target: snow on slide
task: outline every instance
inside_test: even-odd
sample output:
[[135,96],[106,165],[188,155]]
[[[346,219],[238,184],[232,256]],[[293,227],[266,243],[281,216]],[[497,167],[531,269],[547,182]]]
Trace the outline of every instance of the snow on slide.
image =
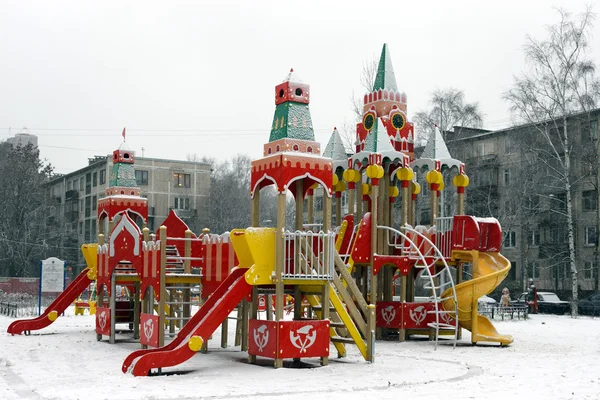
[[211,334],[215,331],[234,308],[238,305],[241,300],[251,292],[252,286],[247,283],[244,275],[247,269],[238,268],[233,270],[227,278],[208,299],[197,312],[179,332],[177,336],[168,344],[160,348],[139,350],[132,353],[125,359],[122,368],[123,373],[130,371],[136,376],[147,376],[151,369],[175,366],[182,363],[197,353],[188,346],[189,339],[193,336],[199,336],[205,342]]
[[68,306],[72,304],[85,289],[89,286],[92,281],[88,276],[89,268],[85,268],[76,278],[46,309],[42,315],[36,318],[27,320],[19,320],[15,321],[9,325],[7,332],[14,335],[23,333],[27,334],[33,330],[38,330],[48,326],[57,319],[59,315],[65,311]]

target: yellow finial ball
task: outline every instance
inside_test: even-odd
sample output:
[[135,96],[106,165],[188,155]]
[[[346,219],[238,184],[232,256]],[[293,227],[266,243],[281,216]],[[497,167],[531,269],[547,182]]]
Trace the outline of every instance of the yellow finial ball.
[[382,178],[384,174],[384,170],[382,166],[376,165],[369,165],[366,170],[367,177],[371,179],[380,179]]
[[399,181],[409,181],[413,179],[414,179],[414,171],[409,167],[404,167],[397,170],[396,175]]
[[335,173],[332,176],[332,186],[334,186],[338,184],[339,180],[339,179]]
[[396,197],[399,195],[399,191],[398,187],[394,186],[391,186],[389,189],[389,197],[395,198]]
[[431,170],[433,171],[429,171],[426,175],[426,181],[430,184],[442,184],[443,182],[443,178],[442,174],[439,171],[435,170]]
[[362,185],[362,194],[365,195],[369,195],[371,191],[371,187],[370,185],[365,183],[365,184]]
[[453,179],[453,183],[455,187],[466,187],[469,185],[470,181],[467,175],[465,174],[457,174]]
[[416,195],[420,194],[421,190],[421,187],[419,183],[415,182],[411,182],[412,194]]

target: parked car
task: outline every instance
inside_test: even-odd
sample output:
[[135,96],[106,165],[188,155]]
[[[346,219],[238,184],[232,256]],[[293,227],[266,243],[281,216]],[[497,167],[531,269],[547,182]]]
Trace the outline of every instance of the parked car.
[[599,291],[586,298],[579,301],[578,310],[579,314],[584,315],[600,315],[600,291]]
[[[537,297],[538,313],[545,313],[562,315],[570,312],[571,308],[570,303],[567,301],[560,300],[556,294],[551,292],[537,292]],[[511,301],[511,305],[528,305],[528,293],[524,292],[516,299]]]

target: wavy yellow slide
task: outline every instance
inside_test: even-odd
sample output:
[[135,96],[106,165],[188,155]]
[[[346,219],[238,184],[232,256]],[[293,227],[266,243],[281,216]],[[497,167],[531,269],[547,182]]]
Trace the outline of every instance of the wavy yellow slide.
[[[473,269],[473,279],[459,284],[455,287],[458,304],[458,320],[461,327],[471,331],[473,345],[479,341],[488,342],[496,342],[502,345],[507,345],[513,342],[512,336],[499,334],[488,318],[477,313],[478,300],[481,296],[486,295],[494,290],[506,277],[511,267],[510,261],[497,252],[461,251],[454,250],[453,258],[463,261],[472,263]],[[442,294],[443,300],[442,305],[445,310],[451,311],[456,310],[451,287]]]

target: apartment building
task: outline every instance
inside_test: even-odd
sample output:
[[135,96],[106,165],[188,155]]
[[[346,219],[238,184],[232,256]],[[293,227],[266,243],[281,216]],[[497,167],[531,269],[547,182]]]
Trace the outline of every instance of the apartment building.
[[[523,125],[494,131],[455,127],[455,133],[447,132],[446,143],[453,157],[464,161],[471,182],[466,192],[466,214],[484,217],[491,216],[498,218],[503,228],[504,240],[502,253],[510,260],[513,267],[507,279],[522,288],[530,277],[540,290],[551,290],[570,298],[571,280],[568,245],[567,212],[567,202],[564,180],[560,178],[561,166],[555,154],[548,150],[538,126]],[[579,290],[585,293],[599,288],[599,249],[598,245],[599,211],[598,183],[600,146],[599,139],[600,108],[591,112],[570,116],[567,120],[572,151],[570,180],[572,184],[572,204],[574,219],[574,237]],[[556,135],[562,126],[562,122],[556,124],[552,121],[546,125],[550,135]],[[558,150],[558,157],[565,156]]]
[[[134,166],[137,185],[141,188],[142,195],[148,199],[149,209],[148,226],[153,233],[173,208],[183,220],[191,223],[198,221],[200,226],[206,214],[211,184],[210,177],[211,165],[207,163],[153,158],[136,157]],[[57,202],[56,213],[64,216],[62,229],[71,245],[97,241],[97,201],[104,196],[112,166],[112,155],[91,157],[87,166],[71,173],[55,177],[48,184],[52,196]],[[82,261],[79,255],[78,262]]]

